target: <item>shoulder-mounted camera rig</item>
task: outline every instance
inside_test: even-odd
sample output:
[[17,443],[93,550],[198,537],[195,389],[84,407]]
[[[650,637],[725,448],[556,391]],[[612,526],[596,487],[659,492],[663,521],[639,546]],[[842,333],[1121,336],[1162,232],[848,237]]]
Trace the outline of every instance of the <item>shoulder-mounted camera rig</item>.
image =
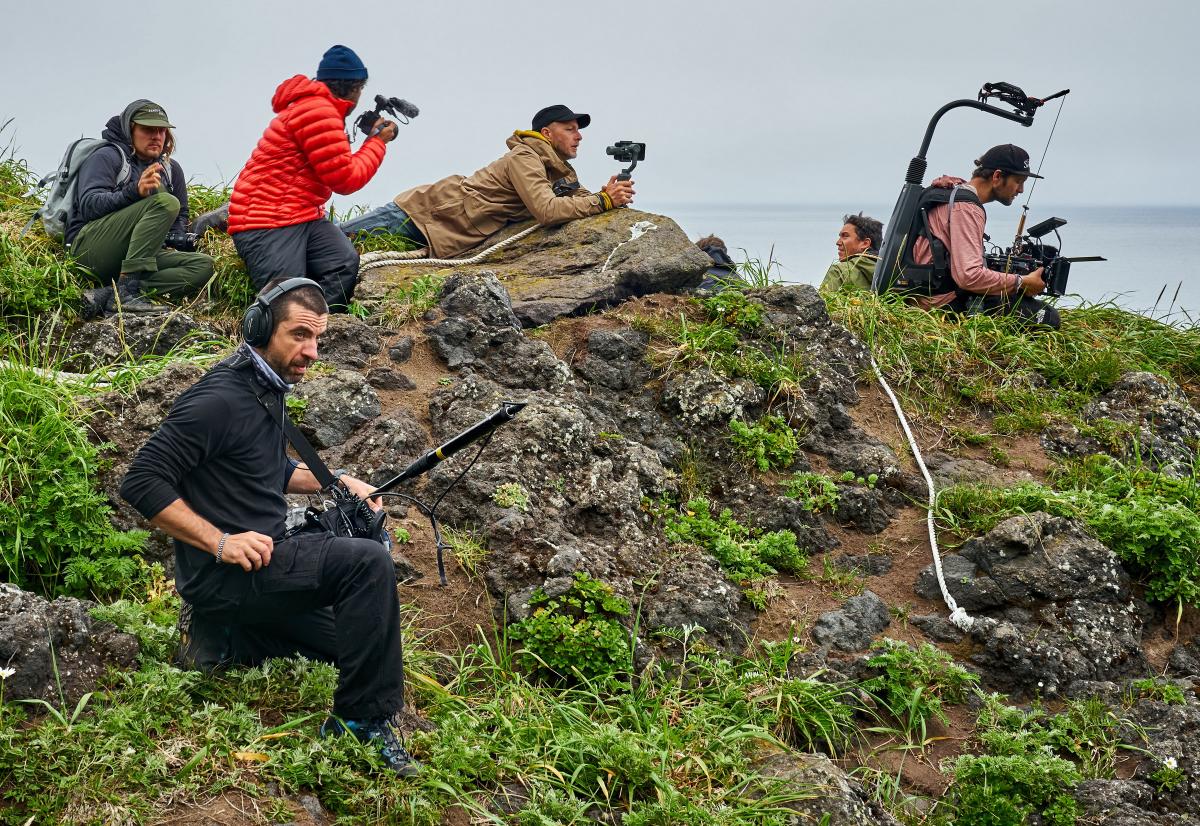
[[613,157],[618,163],[629,164],[617,177],[618,180],[630,180],[632,171],[636,167],[638,162],[645,160],[645,143],[622,140],[606,148],[606,154]]
[[1030,96],[1017,86],[1004,82],[984,83],[975,99],[963,99],[952,101],[938,109],[930,120],[917,153],[910,161],[901,191],[886,229],[872,284],[874,290],[881,293],[892,289],[896,281],[903,276],[902,257],[913,233],[927,165],[927,154],[936,128],[943,115],[956,108],[972,108],[1016,122],[1027,127],[1032,125],[1037,110],[1049,101],[1067,95],[1070,90],[1065,89],[1044,98]]
[[376,95],[374,99],[375,105],[374,109],[365,111],[359,115],[355,122],[355,128],[369,137],[374,134],[374,129],[381,116],[381,112],[385,112],[395,118],[398,123],[407,124],[419,115],[419,108],[408,101],[395,97],[386,97],[382,95]]

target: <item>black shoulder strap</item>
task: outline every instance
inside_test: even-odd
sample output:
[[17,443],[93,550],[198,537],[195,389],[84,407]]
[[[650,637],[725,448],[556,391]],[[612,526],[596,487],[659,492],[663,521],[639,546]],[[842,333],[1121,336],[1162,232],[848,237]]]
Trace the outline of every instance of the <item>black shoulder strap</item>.
[[262,396],[257,396],[259,401],[272,417],[280,426],[288,440],[300,455],[301,458],[320,484],[322,490],[331,490],[337,481],[305,436],[283,412],[284,405],[281,403],[278,410],[272,408]]

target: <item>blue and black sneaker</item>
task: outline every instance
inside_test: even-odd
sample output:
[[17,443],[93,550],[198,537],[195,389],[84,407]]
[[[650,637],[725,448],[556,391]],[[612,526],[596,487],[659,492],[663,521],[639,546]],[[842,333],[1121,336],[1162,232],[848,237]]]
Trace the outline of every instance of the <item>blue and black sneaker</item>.
[[400,777],[414,777],[419,773],[420,764],[410,756],[404,747],[394,726],[388,718],[381,718],[360,720],[342,719],[331,716],[320,727],[320,737],[336,736],[349,733],[354,735],[360,742],[378,745],[385,764]]

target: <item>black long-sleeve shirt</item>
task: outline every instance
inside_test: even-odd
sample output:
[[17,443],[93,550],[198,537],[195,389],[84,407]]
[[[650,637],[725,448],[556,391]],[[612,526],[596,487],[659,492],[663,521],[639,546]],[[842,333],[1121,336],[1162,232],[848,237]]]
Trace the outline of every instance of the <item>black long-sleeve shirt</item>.
[[[258,398],[280,411],[284,396],[262,380],[246,352],[240,350],[207,373],[179,397],[161,426],[135,457],[121,485],[120,495],[148,520],[178,499],[182,499],[199,515],[225,533],[255,531],[281,540],[285,532],[286,501],[283,495],[294,468],[286,453],[286,438],[276,420]],[[215,612],[232,607],[243,597],[251,577],[237,565],[215,565],[213,555],[176,539],[176,587],[182,597],[203,610]]]

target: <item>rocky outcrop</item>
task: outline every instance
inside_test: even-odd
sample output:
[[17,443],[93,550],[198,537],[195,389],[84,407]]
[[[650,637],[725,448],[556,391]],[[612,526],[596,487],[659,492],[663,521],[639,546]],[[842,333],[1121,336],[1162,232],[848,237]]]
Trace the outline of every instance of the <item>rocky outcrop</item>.
[[860,785],[824,756],[799,754],[777,754],[763,761],[757,768],[764,777],[780,780],[812,794],[810,799],[783,804],[797,814],[788,820],[789,824],[824,824],[828,826],[895,826],[899,823],[864,791]]
[[814,625],[812,631],[813,638],[819,645],[845,652],[861,651],[867,648],[878,634],[890,624],[890,617],[887,605],[879,596],[868,590],[847,600],[841,609],[822,614]]
[[1172,381],[1148,372],[1130,372],[1122,376],[1111,389],[1090,403],[1083,411],[1083,419],[1094,427],[1087,434],[1071,424],[1059,423],[1047,428],[1041,439],[1047,452],[1070,456],[1082,456],[1105,452],[1121,459],[1137,458],[1152,468],[1168,474],[1184,477],[1190,476],[1200,443],[1200,412],[1193,408],[1179,387]]
[[[671,218],[630,209],[618,209],[556,227],[540,229],[477,264],[456,267],[453,272],[469,276],[491,271],[511,298],[513,309],[524,327],[536,327],[557,319],[608,307],[630,297],[676,290],[697,285],[712,261],[698,249]],[[390,288],[443,269],[440,265],[407,265],[368,271],[356,296],[363,301],[383,300]],[[483,241],[476,249],[462,254],[465,259],[532,224],[514,225]]]
[[64,368],[75,372],[87,372],[101,367],[135,361],[146,356],[163,356],[181,345],[219,341],[225,338],[224,334],[212,325],[200,322],[180,311],[158,313],[115,315],[79,326],[67,341]]
[[[1142,618],[1131,592],[1129,577],[1112,552],[1070,520],[1035,513],[1007,519],[983,537],[969,541],[958,553],[943,556],[945,585],[957,602],[977,619],[970,633],[972,650],[969,660],[981,671],[985,685],[1021,696],[1053,696],[1066,692],[1075,681],[1117,679],[1148,674],[1148,665],[1141,647]],[[933,601],[941,598],[932,564],[920,573],[916,593]]]
[[13,673],[3,680],[3,698],[7,702],[23,699],[42,699],[58,708],[64,701],[72,707],[86,694],[94,690],[98,681],[110,667],[128,669],[135,666],[139,648],[136,637],[118,631],[111,625],[93,620],[88,613],[91,603],[68,597],[60,597],[51,601],[0,582],[0,668],[12,669]]

